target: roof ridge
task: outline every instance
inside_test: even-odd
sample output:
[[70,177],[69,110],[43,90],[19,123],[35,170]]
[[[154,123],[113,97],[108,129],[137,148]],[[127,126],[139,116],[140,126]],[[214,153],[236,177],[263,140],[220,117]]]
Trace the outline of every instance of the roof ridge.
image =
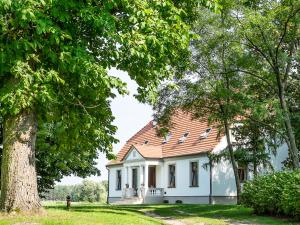
[[137,132],[130,138],[126,141],[126,143],[130,142],[130,141],[140,134],[142,131],[146,129],[149,124],[153,121],[153,119],[151,120]]

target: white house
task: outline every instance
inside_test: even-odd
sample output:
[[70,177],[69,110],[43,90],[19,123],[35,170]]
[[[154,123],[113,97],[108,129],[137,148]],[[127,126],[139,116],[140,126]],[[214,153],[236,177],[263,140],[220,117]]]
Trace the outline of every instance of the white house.
[[[165,138],[157,136],[155,124],[153,121],[150,122],[127,141],[125,145],[118,154],[116,160],[110,162],[107,166],[109,173],[108,177],[109,183],[108,203],[122,204],[153,203],[160,203],[165,202],[174,203],[177,201],[184,203],[212,204],[221,203],[228,204],[236,202],[236,192],[234,175],[231,165],[229,161],[224,160],[217,164],[210,163],[207,154],[210,152],[217,153],[226,149],[227,143],[225,135],[218,137],[217,131],[214,127],[210,127],[206,121],[191,120],[190,116],[179,111],[172,119],[173,127]],[[278,150],[277,155],[271,155],[272,163],[275,170],[280,170],[282,166],[280,163],[288,157],[287,148],[284,144]],[[244,168],[239,168],[239,175],[241,180],[245,180],[251,176],[251,172]]]

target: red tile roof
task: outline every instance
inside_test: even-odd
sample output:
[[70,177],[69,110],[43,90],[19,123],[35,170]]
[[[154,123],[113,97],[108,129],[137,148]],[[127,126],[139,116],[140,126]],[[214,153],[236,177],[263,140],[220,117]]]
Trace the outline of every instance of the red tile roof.
[[135,145],[131,145],[145,158],[155,158],[160,159],[158,158],[163,158],[162,151],[162,146],[156,146],[144,144],[143,145],[137,144],[133,144]]
[[[170,139],[167,143],[163,143],[164,138],[157,135],[156,129],[153,125],[153,121],[151,121],[144,127],[133,136],[127,142],[119,152],[117,155],[117,159],[110,162],[109,165],[114,164],[121,164],[127,154],[133,145],[135,146],[142,156],[146,158],[164,158],[197,154],[208,152],[212,151],[217,144],[218,144],[220,140],[217,129],[213,127],[206,139],[200,139],[200,134],[204,133],[209,126],[207,121],[192,120],[191,115],[186,113],[181,112],[177,112],[172,118],[172,122],[173,126],[170,131],[172,135]],[[179,143],[179,139],[187,132],[189,133],[187,137],[183,143]],[[146,140],[149,143],[144,144]]]

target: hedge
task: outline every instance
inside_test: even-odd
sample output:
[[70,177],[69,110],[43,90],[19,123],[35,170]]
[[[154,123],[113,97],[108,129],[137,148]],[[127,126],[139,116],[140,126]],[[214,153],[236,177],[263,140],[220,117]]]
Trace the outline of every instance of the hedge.
[[261,214],[282,215],[297,218],[295,219],[300,219],[300,170],[296,171],[285,171],[273,173],[268,175],[260,176],[256,177],[254,180],[246,182],[243,187],[243,190],[241,196],[241,200],[243,205],[253,208],[256,214]]

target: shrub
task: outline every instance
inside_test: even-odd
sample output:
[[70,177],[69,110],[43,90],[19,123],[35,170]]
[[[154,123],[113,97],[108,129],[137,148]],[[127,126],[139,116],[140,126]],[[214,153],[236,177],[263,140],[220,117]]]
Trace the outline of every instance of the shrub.
[[163,200],[163,203],[168,204],[169,202],[169,200]]
[[249,181],[244,184],[243,189],[241,196],[242,204],[248,207],[252,207],[257,214],[262,214],[283,215],[290,216],[294,217],[298,219],[300,218],[300,171],[296,171],[292,172],[288,171],[284,171],[262,176],[256,177],[253,181]]
[[178,204],[182,204],[183,203],[182,200],[176,200],[176,202],[174,203]]

